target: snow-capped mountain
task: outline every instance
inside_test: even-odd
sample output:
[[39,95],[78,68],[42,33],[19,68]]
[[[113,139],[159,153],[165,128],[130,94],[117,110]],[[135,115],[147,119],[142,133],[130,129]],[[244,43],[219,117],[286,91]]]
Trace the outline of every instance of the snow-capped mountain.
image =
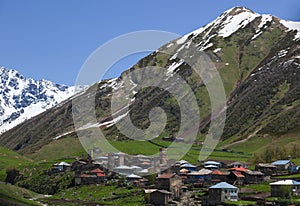
[[74,87],[68,87],[64,85],[55,84],[49,81],[45,80],[36,81],[36,80],[22,76],[18,71],[5,69],[6,68],[2,67],[0,69],[0,134],[26,120],[34,116],[39,114],[48,109],[56,105],[66,99],[70,97],[74,94]]
[[214,45],[209,41],[213,38],[219,37],[228,38],[236,32],[248,26],[252,22],[256,21],[254,27],[257,29],[253,32],[251,40],[253,40],[263,33],[265,30],[273,24],[279,23],[286,28],[286,31],[296,30],[297,32],[294,39],[300,38],[300,22],[295,22],[283,20],[269,14],[259,14],[252,11],[246,8],[242,7],[235,7],[226,11],[216,19],[212,22],[192,32],[185,35],[177,40],[175,43],[179,45],[184,44],[179,50],[189,45],[191,41],[194,41],[197,36],[201,35],[201,40],[198,44],[200,50],[206,50]]
[[[143,129],[150,125],[149,120],[149,113],[153,107],[162,107],[169,118],[163,134],[170,137],[178,132],[180,125],[180,109],[171,95],[163,90],[147,89],[140,91],[136,90],[139,83],[138,75],[134,75],[134,71],[153,65],[157,65],[162,68],[159,75],[164,77],[165,82],[172,80],[175,74],[180,75],[189,85],[196,97],[201,114],[201,121],[199,128],[199,136],[204,135],[209,125],[211,114],[209,96],[201,78],[187,63],[190,58],[199,56],[197,52],[204,51],[208,56],[217,69],[224,85],[227,103],[226,120],[222,138],[248,139],[248,137],[279,137],[288,133],[292,135],[296,134],[295,138],[299,138],[300,110],[300,22],[287,21],[268,14],[259,14],[242,7],[236,7],[226,11],[210,23],[198,29],[168,43],[141,60],[118,78],[99,82],[98,86],[92,86],[98,90],[88,89],[77,96],[78,102],[84,104],[89,97],[95,96],[95,109],[97,124],[90,122],[91,118],[82,118],[82,130],[99,127],[104,131],[108,139],[121,140],[128,138],[121,133],[114,124],[126,115],[121,108],[119,113],[112,115],[111,110],[111,97],[113,93],[126,84],[126,78],[132,77],[129,83],[132,89],[129,98],[130,117],[134,125]],[[0,143],[10,148],[21,151],[33,151],[47,144],[54,139],[63,138],[67,135],[76,137],[72,115],[72,100],[67,100],[58,106],[52,108],[43,114],[24,122],[15,127],[19,130],[11,130],[0,136]],[[94,108],[87,107],[74,109],[83,113]]]

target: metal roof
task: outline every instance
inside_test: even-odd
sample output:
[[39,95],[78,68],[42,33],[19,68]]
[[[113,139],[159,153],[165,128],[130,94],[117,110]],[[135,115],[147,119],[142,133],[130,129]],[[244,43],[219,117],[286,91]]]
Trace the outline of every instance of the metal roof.
[[181,165],[187,163],[189,163],[185,160],[181,160],[177,162],[176,163]]
[[253,171],[249,170],[244,173],[246,173],[250,175],[259,175],[263,176],[265,174],[259,171]]
[[142,177],[134,174],[129,174],[131,175],[127,175],[126,178],[137,179],[142,179]]
[[291,161],[289,160],[278,160],[272,163],[274,165],[285,165],[289,163]]
[[128,170],[132,170],[132,168],[128,166],[124,165],[120,165],[122,166],[115,167],[114,169],[123,170],[121,169]]
[[221,163],[214,161],[208,161],[204,162],[204,165],[221,165]]
[[218,166],[214,165],[206,165],[203,167],[208,168],[218,168]]
[[176,175],[173,173],[165,173],[160,175],[159,174],[158,179],[168,179],[173,177],[174,176]]
[[59,162],[61,163],[56,163],[53,165],[66,166],[71,166],[71,164],[64,162]]
[[148,173],[150,171],[148,169],[144,169],[140,171],[138,172],[140,173]]
[[270,183],[270,185],[300,185],[300,182],[293,180],[289,179],[287,180],[283,180],[276,182]]
[[172,193],[166,190],[157,190],[153,192],[157,192],[170,195],[171,193],[172,195]]
[[234,186],[225,182],[221,182],[217,184],[210,187],[208,188],[213,189],[236,189],[238,188]]
[[257,165],[257,166],[262,167],[272,168],[276,168],[276,166],[271,164],[265,163],[260,163],[258,164]]
[[152,189],[146,189],[143,191],[147,194],[154,193],[152,192],[157,192],[165,194],[172,194],[172,193],[166,190]]
[[132,165],[134,166],[131,166],[132,169],[136,170],[140,170],[144,169],[138,166]]
[[189,163],[186,163],[182,165],[181,164],[180,168],[185,168],[183,167],[188,168],[196,168],[196,166]]
[[187,174],[189,175],[209,175],[213,172],[210,170],[206,169],[202,169],[197,172],[193,172]]

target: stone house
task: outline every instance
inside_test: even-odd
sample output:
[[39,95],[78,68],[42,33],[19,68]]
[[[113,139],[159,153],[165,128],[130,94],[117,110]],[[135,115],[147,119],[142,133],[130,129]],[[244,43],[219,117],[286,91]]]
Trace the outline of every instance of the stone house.
[[147,189],[149,190],[145,190],[145,198],[146,202],[156,206],[159,206],[168,205],[168,202],[172,200],[171,198],[172,194],[171,192],[165,190],[151,189]]
[[100,184],[105,182],[106,181],[106,177],[105,173],[101,169],[97,168],[90,171],[88,171],[82,174],[77,174],[75,177],[75,185],[83,185],[96,184]]
[[238,188],[232,185],[225,182],[221,182],[217,184],[210,187],[209,186],[208,196],[203,205],[211,206],[218,205],[224,202],[231,201],[237,201],[238,199]]
[[272,163],[271,164],[275,166],[276,166],[277,171],[285,171],[290,170],[290,168],[294,165],[296,165],[290,160],[278,160]]
[[245,181],[243,181],[247,184],[258,184],[263,182],[264,180],[264,174],[262,172],[256,171],[247,170],[247,171],[241,173],[245,176]]
[[241,172],[237,171],[230,171],[229,175],[227,176],[227,180],[230,184],[237,185],[244,185],[245,177]]
[[207,169],[204,169],[204,168],[200,170],[195,172],[187,173],[187,175],[189,183],[201,183],[203,184],[205,182],[210,182],[212,177],[212,171]]
[[75,177],[75,185],[84,185],[97,184],[97,175],[85,174],[80,174],[80,175]]
[[260,163],[256,165],[255,166],[255,170],[259,171],[263,173],[264,173],[265,176],[270,176],[277,173],[277,169],[275,165],[264,163]]
[[181,177],[175,174],[165,173],[166,174],[159,175],[156,179],[155,184],[155,188],[159,189],[160,190],[166,190],[172,193],[172,197],[174,198],[178,198],[181,196],[182,188],[182,181]]
[[292,196],[300,196],[300,182],[293,180],[281,180],[281,181],[270,183],[271,189],[271,196],[274,197],[281,197],[288,198]]
[[212,182],[219,182],[226,181],[227,179],[228,174],[220,171],[221,170],[214,170],[213,172],[212,170],[211,176]]

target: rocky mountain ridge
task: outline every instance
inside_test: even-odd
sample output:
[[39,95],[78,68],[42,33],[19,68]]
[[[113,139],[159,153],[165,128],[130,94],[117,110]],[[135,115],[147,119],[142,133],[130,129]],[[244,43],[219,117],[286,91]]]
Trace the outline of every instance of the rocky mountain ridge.
[[53,83],[47,80],[41,80],[37,81],[30,78],[26,78],[17,71],[15,70],[9,70],[1,66],[0,71],[0,134],[10,129],[24,121],[33,117],[56,105],[74,95],[74,87],[70,87]]

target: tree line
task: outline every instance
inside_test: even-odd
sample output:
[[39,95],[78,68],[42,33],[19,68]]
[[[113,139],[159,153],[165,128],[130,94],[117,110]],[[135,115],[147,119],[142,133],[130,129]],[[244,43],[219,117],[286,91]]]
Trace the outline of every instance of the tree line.
[[260,162],[270,163],[277,160],[284,159],[295,158],[299,158],[300,156],[300,145],[296,144],[291,144],[293,145],[279,146],[268,146],[263,152],[254,154],[253,162],[256,163],[262,163]]

